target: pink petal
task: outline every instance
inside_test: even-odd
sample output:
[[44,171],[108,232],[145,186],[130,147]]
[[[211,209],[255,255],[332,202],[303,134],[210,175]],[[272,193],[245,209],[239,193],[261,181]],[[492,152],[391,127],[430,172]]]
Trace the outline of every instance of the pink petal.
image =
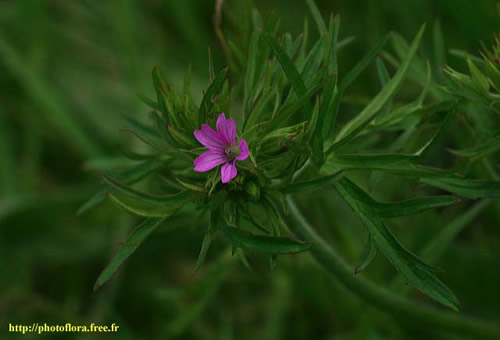
[[240,154],[235,159],[241,161],[246,159],[247,157],[248,159],[249,153],[248,146],[245,140],[243,139],[242,138],[239,142]]
[[217,166],[226,162],[227,162],[227,158],[225,154],[215,150],[208,150],[194,160],[194,166],[195,164],[194,170],[198,172],[205,172],[212,169]]
[[224,150],[226,144],[224,140],[221,135],[217,133],[209,126],[205,124],[202,124],[201,130],[195,130],[194,133],[195,138],[203,145],[208,148],[212,150]]
[[227,183],[233,179],[237,175],[237,171],[234,160],[225,164],[221,167],[221,177],[222,183]]
[[221,113],[218,118],[217,121],[216,125],[217,131],[224,139],[228,144],[233,144],[235,143],[236,131],[236,127],[235,123],[233,119],[226,119],[224,113]]

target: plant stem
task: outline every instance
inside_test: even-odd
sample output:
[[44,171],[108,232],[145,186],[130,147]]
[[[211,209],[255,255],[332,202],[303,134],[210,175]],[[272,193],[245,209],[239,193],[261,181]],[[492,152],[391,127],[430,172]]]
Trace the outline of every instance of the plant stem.
[[500,339],[500,328],[491,324],[455,313],[417,303],[401,296],[395,295],[389,291],[361,277],[355,276],[352,269],[330,244],[329,244],[317,233],[300,212],[292,198],[288,195],[287,200],[290,211],[297,223],[290,224],[291,231],[304,239],[312,240],[315,244],[311,251],[312,256],[321,266],[327,272],[354,294],[369,303],[374,307],[390,314],[397,318],[419,326],[434,327],[461,335],[469,335],[475,338],[483,338]]

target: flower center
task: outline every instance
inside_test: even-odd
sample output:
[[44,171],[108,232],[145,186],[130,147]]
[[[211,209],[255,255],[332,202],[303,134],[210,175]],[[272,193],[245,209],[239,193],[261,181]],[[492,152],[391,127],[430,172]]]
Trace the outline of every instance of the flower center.
[[238,145],[230,145],[226,147],[224,151],[229,161],[231,161],[233,160],[240,155],[240,149]]

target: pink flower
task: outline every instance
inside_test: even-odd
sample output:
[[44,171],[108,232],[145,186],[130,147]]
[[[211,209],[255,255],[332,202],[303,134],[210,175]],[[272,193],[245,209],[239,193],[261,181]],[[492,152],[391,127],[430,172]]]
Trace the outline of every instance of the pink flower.
[[194,170],[198,172],[206,172],[222,164],[221,171],[221,179],[222,183],[227,183],[237,176],[237,170],[235,165],[236,161],[241,161],[247,159],[249,154],[246,140],[242,139],[236,144],[236,127],[233,119],[226,119],[223,112],[218,117],[216,125],[217,131],[215,131],[209,126],[203,123],[200,130],[194,130],[194,137],[203,145],[209,149],[194,160]]

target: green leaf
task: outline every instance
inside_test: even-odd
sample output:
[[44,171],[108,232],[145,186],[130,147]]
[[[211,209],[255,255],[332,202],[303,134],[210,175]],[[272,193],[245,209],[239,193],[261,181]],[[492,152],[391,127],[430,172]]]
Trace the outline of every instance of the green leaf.
[[416,156],[421,157],[425,157],[432,150],[433,146],[437,144],[444,136],[448,130],[456,114],[456,106],[447,113],[436,133],[432,137],[424,146],[415,153]]
[[[266,31],[262,31],[262,35],[267,44],[270,46],[273,52],[281,66],[292,86],[299,97],[307,93],[307,88],[297,69],[289,57],[278,45],[275,41],[273,37]],[[306,119],[309,120],[312,115],[312,105],[308,102],[304,102],[304,110],[306,115]]]
[[[376,66],[380,84],[383,88],[390,80],[390,75],[383,61],[380,57],[376,57]],[[376,122],[380,119],[381,119],[391,112],[392,108],[392,100],[389,100],[384,106],[382,109],[381,113],[372,121],[372,124],[376,124]]]
[[216,209],[211,211],[210,212],[209,225],[202,242],[202,246],[196,262],[192,272],[193,273],[197,272],[204,262],[208,251],[211,244],[212,240],[219,228],[218,228],[220,216],[220,209]]
[[372,49],[351,69],[342,80],[339,85],[340,91],[342,94],[344,90],[356,80],[359,76],[377,56],[391,36],[391,33],[388,33],[380,39]]
[[88,200],[77,209],[76,215],[79,216],[89,210],[93,208],[101,203],[106,199],[107,195],[106,196],[106,191],[100,191],[95,194]]
[[125,122],[128,127],[132,129],[134,134],[140,139],[151,146],[158,148],[158,147],[165,148],[164,141],[160,137],[160,136],[155,130],[155,129],[148,125],[141,122],[130,116],[123,116]]
[[295,193],[309,191],[318,190],[328,185],[333,183],[343,177],[343,171],[338,171],[332,174],[315,178],[315,179],[304,181],[293,182],[277,188],[281,192],[286,194]]
[[319,32],[321,36],[326,34],[327,31],[325,22],[324,21],[319,10],[314,1],[315,0],[306,0],[307,4],[316,23]]
[[219,72],[207,90],[201,102],[199,110],[198,122],[197,126],[201,126],[202,123],[206,121],[206,116],[208,112],[212,109],[213,105],[213,97],[220,93],[223,87],[223,85],[227,77],[228,68],[225,68]]
[[183,95],[189,99],[191,98],[191,80],[192,68],[191,64],[189,64],[185,75],[184,77],[183,88]]
[[246,59],[244,54],[242,50],[233,42],[230,40],[227,41],[229,47],[231,51],[234,56],[237,63],[236,67],[243,67],[245,64]]
[[355,275],[358,274],[365,269],[372,262],[375,257],[377,253],[377,248],[376,243],[373,238],[371,233],[369,233],[367,242],[364,249],[362,257],[358,265],[355,267],[354,272]]
[[162,197],[157,203],[153,203],[147,200],[134,198],[129,195],[126,195],[118,193],[109,193],[108,196],[116,205],[136,215],[146,217],[166,217],[171,215],[184,206],[184,205],[193,200],[193,195],[188,191],[185,191],[169,196]]
[[385,203],[372,201],[371,203],[375,213],[381,217],[395,217],[413,215],[430,209],[450,205],[458,202],[460,200],[453,196],[431,196],[429,197],[424,197],[406,200],[404,201],[389,203]]
[[160,110],[163,114],[166,119],[168,118],[168,114],[169,110],[168,105],[168,97],[166,94],[168,90],[167,86],[164,80],[164,78],[160,70],[157,66],[154,66],[152,73],[153,83],[157,97],[157,104]]
[[496,151],[496,150],[500,148],[500,135],[492,138],[484,143],[475,147],[461,150],[448,150],[452,153],[460,157],[477,159],[485,156]]
[[245,104],[244,111],[246,115],[244,121],[246,121],[248,112],[250,108],[250,106],[254,99],[255,94],[255,90],[254,86],[257,69],[257,54],[258,52],[260,32],[256,30],[252,35],[250,39],[250,43],[248,55],[248,59],[247,66],[244,83],[245,97]]
[[337,55],[337,51],[344,46],[345,46],[355,39],[352,37],[348,37],[338,42],[338,38],[340,30],[340,15],[336,15],[334,18],[332,13],[329,22],[328,39],[329,37],[329,48],[327,58],[328,72],[332,73],[337,74],[338,70]]
[[411,45],[407,54],[394,76],[362,111],[353,119],[344,126],[339,133],[336,139],[336,143],[329,148],[328,153],[332,152],[345,144],[355,136],[372,120],[373,120],[380,110],[392,97],[399,89],[401,87],[410,67],[411,62],[416,54],[421,39],[425,30],[425,25],[423,25],[417,34]]
[[467,54],[466,59],[472,79],[472,80],[475,84],[479,90],[487,92],[489,89],[489,84],[488,79],[484,76],[471,59],[470,59]]
[[178,130],[171,125],[167,124],[166,129],[172,138],[180,145],[185,148],[192,149],[200,145],[198,145],[194,142],[194,138],[190,138],[190,136],[185,134],[182,132]]
[[416,159],[416,156],[412,155],[398,154],[334,154],[329,156],[328,157],[324,167],[336,167],[359,168],[384,168],[384,167],[402,163],[404,164]]
[[158,103],[151,99],[143,95],[139,94],[138,96],[143,103],[154,110],[160,110],[160,105],[159,107]]
[[[318,124],[316,128],[315,135],[317,135],[317,143],[323,144],[324,139],[328,137],[328,135],[331,131],[337,115],[335,97],[338,91],[337,89],[338,73],[337,57],[339,28],[340,26],[340,17],[337,15],[334,19],[332,14],[330,18],[328,36],[329,42],[328,40],[329,48],[327,57],[328,71],[332,76],[325,86],[323,93],[322,103],[321,103],[319,120],[323,124]],[[323,153],[323,145],[317,146],[313,146],[322,151]]]
[[321,174],[330,173],[339,169],[359,169],[384,171],[408,177],[429,177],[448,176],[457,172],[465,167],[466,163],[459,164],[455,167],[448,169],[443,169],[420,165],[412,162],[413,160],[417,160],[418,156],[413,155],[393,154],[347,154],[341,155],[335,154],[331,154],[326,160],[320,171]]
[[320,103],[319,97],[317,97],[313,111],[312,116],[309,122],[305,133],[306,135],[306,144],[311,145],[314,138],[314,137],[318,137],[315,133],[317,125],[321,125],[318,121],[319,115],[319,101]]
[[211,83],[214,81],[215,77],[215,68],[213,64],[213,60],[211,50],[212,49],[208,48],[208,64],[209,82]]
[[472,180],[448,176],[450,177],[439,177],[421,178],[420,182],[448,191],[463,197],[472,199],[485,198],[493,198],[500,197],[500,181],[480,180]]
[[168,150],[168,146],[165,142],[165,141],[160,138],[149,138],[134,130],[126,129],[122,129],[121,132],[129,133],[133,135],[145,144],[149,146],[157,151],[163,151],[163,152]]
[[190,197],[189,191],[183,191],[175,194],[169,195],[154,195],[147,193],[142,192],[135,189],[105,174],[102,174],[101,178],[103,182],[118,192],[125,194],[137,200],[160,205],[166,205],[178,202]]
[[380,57],[377,57],[376,61],[377,71],[381,85],[382,87],[386,85],[390,80],[390,75],[383,61]]
[[160,90],[166,91],[167,87],[162,74],[160,70],[157,66],[154,66],[152,72],[153,84],[156,91],[157,92],[162,91]]
[[175,180],[177,182],[182,186],[186,188],[187,189],[198,192],[204,192],[205,190],[203,187],[186,181],[182,180],[176,176],[172,176]]
[[443,67],[446,63],[446,51],[443,34],[441,27],[440,21],[436,19],[433,26],[433,41],[434,57],[437,67]]
[[[143,162],[138,165],[121,172],[112,172],[113,176],[118,178],[122,181],[128,184],[132,184],[138,182],[146,176],[160,168],[161,168],[166,160],[157,158]],[[79,208],[76,213],[78,216],[93,208],[105,200],[107,196],[107,192],[104,190],[97,193],[81,206]]]
[[[372,50],[361,59],[348,73],[341,81],[335,94],[332,105],[329,108],[328,113],[325,118],[325,122],[323,128],[323,136],[326,138],[332,130],[334,126],[340,105],[341,100],[345,91],[358,77],[377,56],[390,37],[390,34],[386,34],[383,38],[379,40]],[[383,92],[384,87],[381,92],[376,96],[372,102]],[[364,113],[370,105],[359,115]],[[380,107],[386,103],[384,102]]]
[[386,226],[381,218],[374,212],[371,204],[366,202],[373,201],[370,196],[346,178],[342,178],[335,186],[338,191],[344,199],[361,219],[372,235],[378,247],[395,267],[399,271],[405,276],[408,282],[427,295],[446,306],[458,312],[459,302],[455,296],[435,275],[431,273],[434,269],[404,247]]
[[311,243],[307,242],[298,241],[283,237],[263,236],[254,234],[232,227],[225,227],[223,230],[225,235],[235,246],[247,251],[253,251],[262,253],[281,254],[289,254],[307,251],[312,245]]
[[168,125],[167,121],[161,116],[157,113],[153,112],[150,116],[153,121],[155,127],[158,134],[162,136],[165,142],[172,146],[177,148],[181,148],[182,147],[172,136],[167,129]]
[[394,125],[399,123],[411,117],[415,117],[419,118],[423,117],[427,117],[440,112],[445,112],[453,108],[457,104],[457,100],[445,100],[425,106],[421,106],[420,99],[419,97],[417,100],[413,102],[398,108],[390,112],[386,116],[379,120],[371,122],[373,125],[378,126]]
[[456,237],[463,229],[474,221],[477,217],[492,201],[490,200],[484,200],[479,202],[467,210],[463,213],[459,215],[444,227],[439,234],[438,234],[425,246],[421,252],[421,254],[430,260],[435,260],[439,258],[449,246]]
[[[428,197],[423,197],[397,202],[379,202],[367,197],[365,203],[371,205],[373,213],[380,217],[394,217],[412,215],[431,209],[449,205],[457,202],[460,200],[453,196],[432,196]],[[370,168],[375,168],[378,166],[389,166],[397,163],[401,160],[405,162],[406,155],[378,155],[379,157],[369,157],[365,160],[361,157],[355,157],[358,155],[346,155],[346,159],[351,159],[358,160],[360,166],[366,166]],[[344,163],[340,163],[345,166],[350,163]],[[340,154],[338,157],[342,158],[344,156]],[[419,174],[414,174],[418,177]]]
[[97,279],[94,287],[94,291],[98,290],[116,271],[120,266],[140,245],[166,218],[148,218],[135,228],[124,244],[122,244],[119,250]]
[[139,181],[157,170],[161,169],[165,164],[167,162],[171,160],[171,157],[167,156],[168,157],[162,156],[155,159],[149,160],[142,162],[137,165],[127,169],[123,171],[117,171],[111,172],[108,174],[125,183],[130,185]]
[[318,75],[320,66],[327,46],[328,41],[325,35],[318,40],[309,53],[307,57],[304,62],[304,65],[300,74],[301,78],[306,86],[306,88],[314,85],[314,81]]
[[310,102],[314,95],[316,95],[321,88],[322,83],[310,88],[307,92],[300,96],[295,100],[291,103],[283,106],[273,117],[271,121],[266,127],[266,131],[273,131],[289,118],[296,112],[305,105]]

